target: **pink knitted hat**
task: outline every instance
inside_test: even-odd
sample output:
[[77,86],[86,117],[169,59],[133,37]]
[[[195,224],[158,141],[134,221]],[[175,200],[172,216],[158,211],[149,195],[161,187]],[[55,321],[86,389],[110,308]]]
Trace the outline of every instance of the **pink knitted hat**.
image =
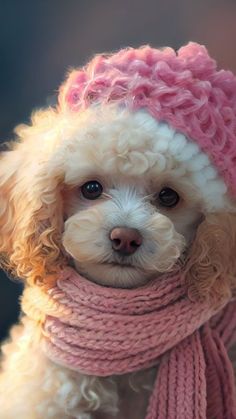
[[172,48],[156,49],[146,46],[136,49],[130,48],[121,50],[115,54],[97,55],[85,68],[72,71],[67,80],[61,88],[59,96],[59,106],[61,110],[78,111],[86,108],[95,103],[103,104],[112,103],[119,103],[133,111],[144,108],[157,120],[166,122],[192,140],[196,141],[202,150],[207,153],[209,157],[224,179],[231,192],[236,196],[236,77],[229,71],[222,70],[218,71],[214,60],[210,58],[205,47],[194,43],[190,43],[179,49],[177,53]]

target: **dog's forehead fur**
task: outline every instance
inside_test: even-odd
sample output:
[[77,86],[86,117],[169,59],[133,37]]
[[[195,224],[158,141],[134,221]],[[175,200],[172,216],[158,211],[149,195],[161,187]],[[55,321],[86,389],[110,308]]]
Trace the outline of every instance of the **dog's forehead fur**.
[[132,113],[125,109],[111,106],[101,108],[97,107],[91,108],[79,114],[66,114],[66,124],[60,128],[59,140],[57,139],[50,161],[54,167],[60,167],[63,173],[65,183],[69,185],[81,184],[87,180],[95,178],[110,182],[114,179],[119,182],[128,182],[148,184],[156,182],[159,187],[162,183],[181,184],[181,188],[187,192],[194,190],[195,198],[199,195],[207,211],[229,208],[231,207],[225,184],[211,164],[207,155],[201,151],[197,145],[182,134],[175,131],[165,122],[158,123],[145,110]]

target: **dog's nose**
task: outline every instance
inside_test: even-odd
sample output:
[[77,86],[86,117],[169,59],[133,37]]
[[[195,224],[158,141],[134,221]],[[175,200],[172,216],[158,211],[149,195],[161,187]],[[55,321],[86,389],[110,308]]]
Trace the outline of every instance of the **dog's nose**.
[[119,227],[115,227],[110,233],[110,239],[112,243],[112,248],[117,252],[123,255],[127,256],[132,254],[141,246],[142,242],[142,237],[138,230],[133,228]]

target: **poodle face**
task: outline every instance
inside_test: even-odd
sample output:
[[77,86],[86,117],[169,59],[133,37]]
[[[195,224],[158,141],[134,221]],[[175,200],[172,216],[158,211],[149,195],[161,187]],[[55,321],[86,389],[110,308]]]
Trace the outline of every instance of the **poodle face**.
[[[147,114],[140,112],[134,115],[109,109],[98,116],[96,110],[81,130],[83,134],[76,139],[64,150],[65,162],[64,216],[65,222],[62,239],[63,247],[73,259],[76,269],[91,280],[113,287],[132,287],[142,284],[152,277],[173,270],[184,261],[184,252],[192,240],[206,208],[206,203],[200,189],[194,181],[197,170],[192,172],[188,162],[177,159],[168,146],[168,140],[185,142],[187,147],[186,139],[182,136],[175,138],[174,133],[167,124],[158,124]],[[192,144],[185,152],[198,154],[199,150]],[[209,161],[202,153],[197,159],[203,159],[209,166]],[[217,187],[224,192],[224,187],[219,180]],[[125,242],[126,231],[129,237]]]
[[[2,179],[2,197],[7,196],[13,204],[11,211],[5,212],[5,244],[3,237],[0,249],[10,256],[11,263],[15,265],[19,276],[33,276],[37,281],[43,275],[49,275],[58,267],[70,263],[88,279],[108,286],[128,288],[138,286],[163,273],[172,271],[183,265],[189,246],[193,240],[198,226],[208,213],[232,207],[224,183],[217,175],[206,155],[199,150],[198,146],[170,128],[167,124],[157,122],[144,111],[134,113],[111,106],[101,109],[94,107],[78,115],[65,115],[61,117],[49,110],[35,117],[31,128],[20,127],[18,131],[24,142],[2,159],[3,166],[9,164],[8,157],[15,165],[7,179]],[[17,228],[12,229],[13,219]],[[4,208],[1,215],[4,221]]]
[[[63,194],[65,222],[62,243],[65,250],[72,257],[76,269],[91,280],[113,287],[132,287],[142,284],[152,277],[174,269],[183,256],[186,247],[192,239],[197,226],[202,216],[203,203],[197,189],[191,181],[187,181],[181,172],[181,167],[167,151],[157,151],[158,143],[151,118],[141,113],[135,117],[124,113],[118,116],[113,115],[113,122],[109,113],[92,125],[88,125],[88,130],[84,132],[84,139],[80,138],[68,147],[65,156],[65,188]],[[163,124],[156,129],[164,133],[159,136],[174,135],[168,126]],[[149,130],[145,127],[144,123],[148,126]]]

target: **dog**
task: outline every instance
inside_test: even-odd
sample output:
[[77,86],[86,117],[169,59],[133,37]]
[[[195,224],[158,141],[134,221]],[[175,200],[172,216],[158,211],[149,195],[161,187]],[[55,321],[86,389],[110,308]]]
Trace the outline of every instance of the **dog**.
[[[183,270],[191,295],[203,298],[210,293],[225,296],[229,281],[234,282],[235,262],[233,255],[236,241],[236,202],[225,181],[208,156],[197,143],[167,121],[158,120],[144,108],[133,111],[115,102],[100,105],[92,104],[78,112],[59,111],[53,107],[33,113],[31,126],[21,125],[16,129],[17,138],[0,157],[0,247],[2,266],[9,272],[24,281],[26,290],[34,286],[51,290],[58,272],[69,266],[89,281],[107,288],[135,289],[144,286],[153,280],[161,282],[164,275]],[[103,377],[88,375],[72,370],[50,360],[40,346],[40,330],[32,319],[22,314],[20,323],[12,328],[9,339],[2,346],[2,369],[0,380],[1,418],[6,419],[16,417],[20,419],[57,418],[106,419],[113,417],[119,419],[144,419],[158,365],[137,372]]]

